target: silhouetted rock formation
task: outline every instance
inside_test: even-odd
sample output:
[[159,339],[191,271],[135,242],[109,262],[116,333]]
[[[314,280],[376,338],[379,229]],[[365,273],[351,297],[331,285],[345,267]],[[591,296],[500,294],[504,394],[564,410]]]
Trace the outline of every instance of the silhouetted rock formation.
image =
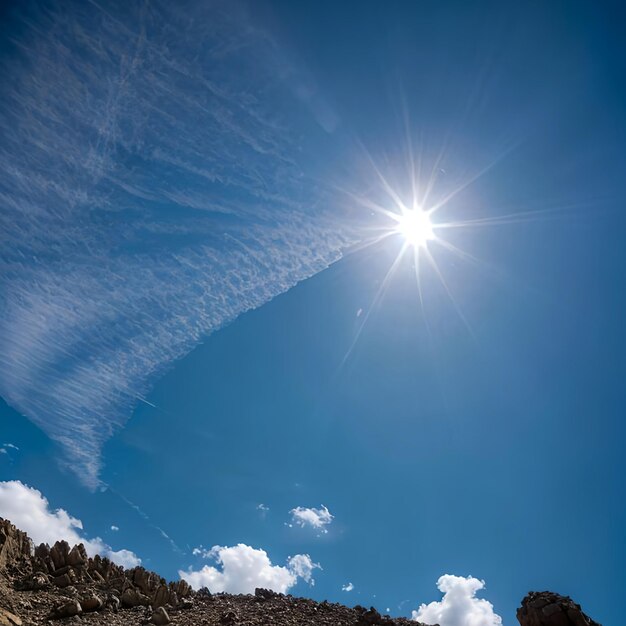
[[531,592],[522,600],[522,605],[517,611],[517,618],[521,626],[602,626],[582,612],[580,606],[567,597],[551,592],[546,591],[542,592]]

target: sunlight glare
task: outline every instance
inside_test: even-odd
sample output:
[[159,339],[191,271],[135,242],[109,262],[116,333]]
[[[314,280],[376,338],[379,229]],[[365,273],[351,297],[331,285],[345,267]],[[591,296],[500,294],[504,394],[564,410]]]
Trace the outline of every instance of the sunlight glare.
[[404,210],[401,214],[397,216],[397,224],[395,230],[403,236],[407,243],[417,248],[426,248],[428,241],[435,239],[435,235],[429,213],[418,206],[413,209]]

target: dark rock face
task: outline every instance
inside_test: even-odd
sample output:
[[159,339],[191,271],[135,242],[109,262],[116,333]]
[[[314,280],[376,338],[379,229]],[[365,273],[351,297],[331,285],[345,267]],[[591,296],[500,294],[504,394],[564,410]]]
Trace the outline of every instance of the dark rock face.
[[8,567],[15,566],[21,562],[30,558],[31,552],[31,542],[26,533],[19,530],[9,522],[0,518],[0,570],[4,570]]
[[517,618],[521,626],[602,626],[582,612],[580,605],[576,604],[571,598],[550,592],[531,592],[522,600],[522,605],[517,611]]

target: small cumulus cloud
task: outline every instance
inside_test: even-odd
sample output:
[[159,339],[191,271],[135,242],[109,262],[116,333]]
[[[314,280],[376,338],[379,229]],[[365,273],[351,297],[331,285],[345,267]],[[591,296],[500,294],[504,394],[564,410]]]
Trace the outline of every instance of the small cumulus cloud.
[[119,527],[115,525],[111,525],[110,530],[115,532],[119,531]]
[[193,554],[214,560],[218,566],[205,565],[199,570],[179,571],[180,578],[186,580],[195,590],[205,586],[213,592],[242,593],[253,593],[256,587],[271,589],[277,592],[284,593],[296,584],[300,577],[311,585],[315,584],[312,575],[313,569],[320,568],[319,564],[313,562],[308,554],[299,554],[289,558],[285,566],[273,565],[265,550],[259,549],[241,543],[232,547],[215,546],[208,551],[201,547],[193,549]]
[[447,574],[440,577],[437,582],[437,587],[444,595],[441,601],[434,601],[428,604],[422,604],[417,610],[412,612],[412,619],[427,624],[439,624],[439,626],[502,626],[502,618],[495,613],[493,605],[485,599],[476,598],[476,593],[485,588],[485,582],[471,576],[465,577]]
[[297,525],[303,528],[308,526],[324,534],[328,532],[327,526],[333,521],[334,517],[330,512],[326,506],[322,505],[319,509],[315,508],[297,507],[290,511],[291,517],[291,523],[289,526]]
[[83,535],[83,526],[81,520],[73,517],[63,509],[51,510],[49,503],[40,491],[18,481],[0,482],[0,516],[9,520],[19,528],[27,533],[36,544],[43,543],[52,544],[58,540],[65,540],[71,545],[83,543],[87,552],[91,556],[98,554],[108,557],[114,562],[127,568],[138,566],[141,562],[137,555],[126,549],[115,551],[100,538],[86,539]]
[[354,586],[352,582],[348,582],[348,583],[343,585],[342,587],[342,591],[346,592],[350,592],[354,590]]
[[261,503],[257,505],[256,509],[259,511],[262,518],[265,518],[270,510],[269,506],[266,505],[262,503]]

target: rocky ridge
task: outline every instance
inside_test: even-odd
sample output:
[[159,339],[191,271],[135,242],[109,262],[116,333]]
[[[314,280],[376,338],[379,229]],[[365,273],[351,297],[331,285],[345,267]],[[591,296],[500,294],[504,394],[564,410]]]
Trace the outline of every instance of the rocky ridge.
[[[157,626],[257,626],[261,625],[292,626],[420,626],[417,622],[380,614],[376,609],[357,606],[350,608],[340,604],[293,597],[258,588],[253,595],[212,594],[207,588],[195,592],[185,581],[167,582],[160,576],[141,567],[125,569],[100,556],[89,557],[82,544],[71,547],[64,541],[58,541],[51,547],[45,544],[34,547],[29,537],[6,520],[0,519],[0,626],[26,626],[64,624],[68,623],[116,626],[152,625]],[[569,598],[548,592],[531,592],[524,599],[517,615],[521,626],[601,626],[583,613],[579,606]]]

